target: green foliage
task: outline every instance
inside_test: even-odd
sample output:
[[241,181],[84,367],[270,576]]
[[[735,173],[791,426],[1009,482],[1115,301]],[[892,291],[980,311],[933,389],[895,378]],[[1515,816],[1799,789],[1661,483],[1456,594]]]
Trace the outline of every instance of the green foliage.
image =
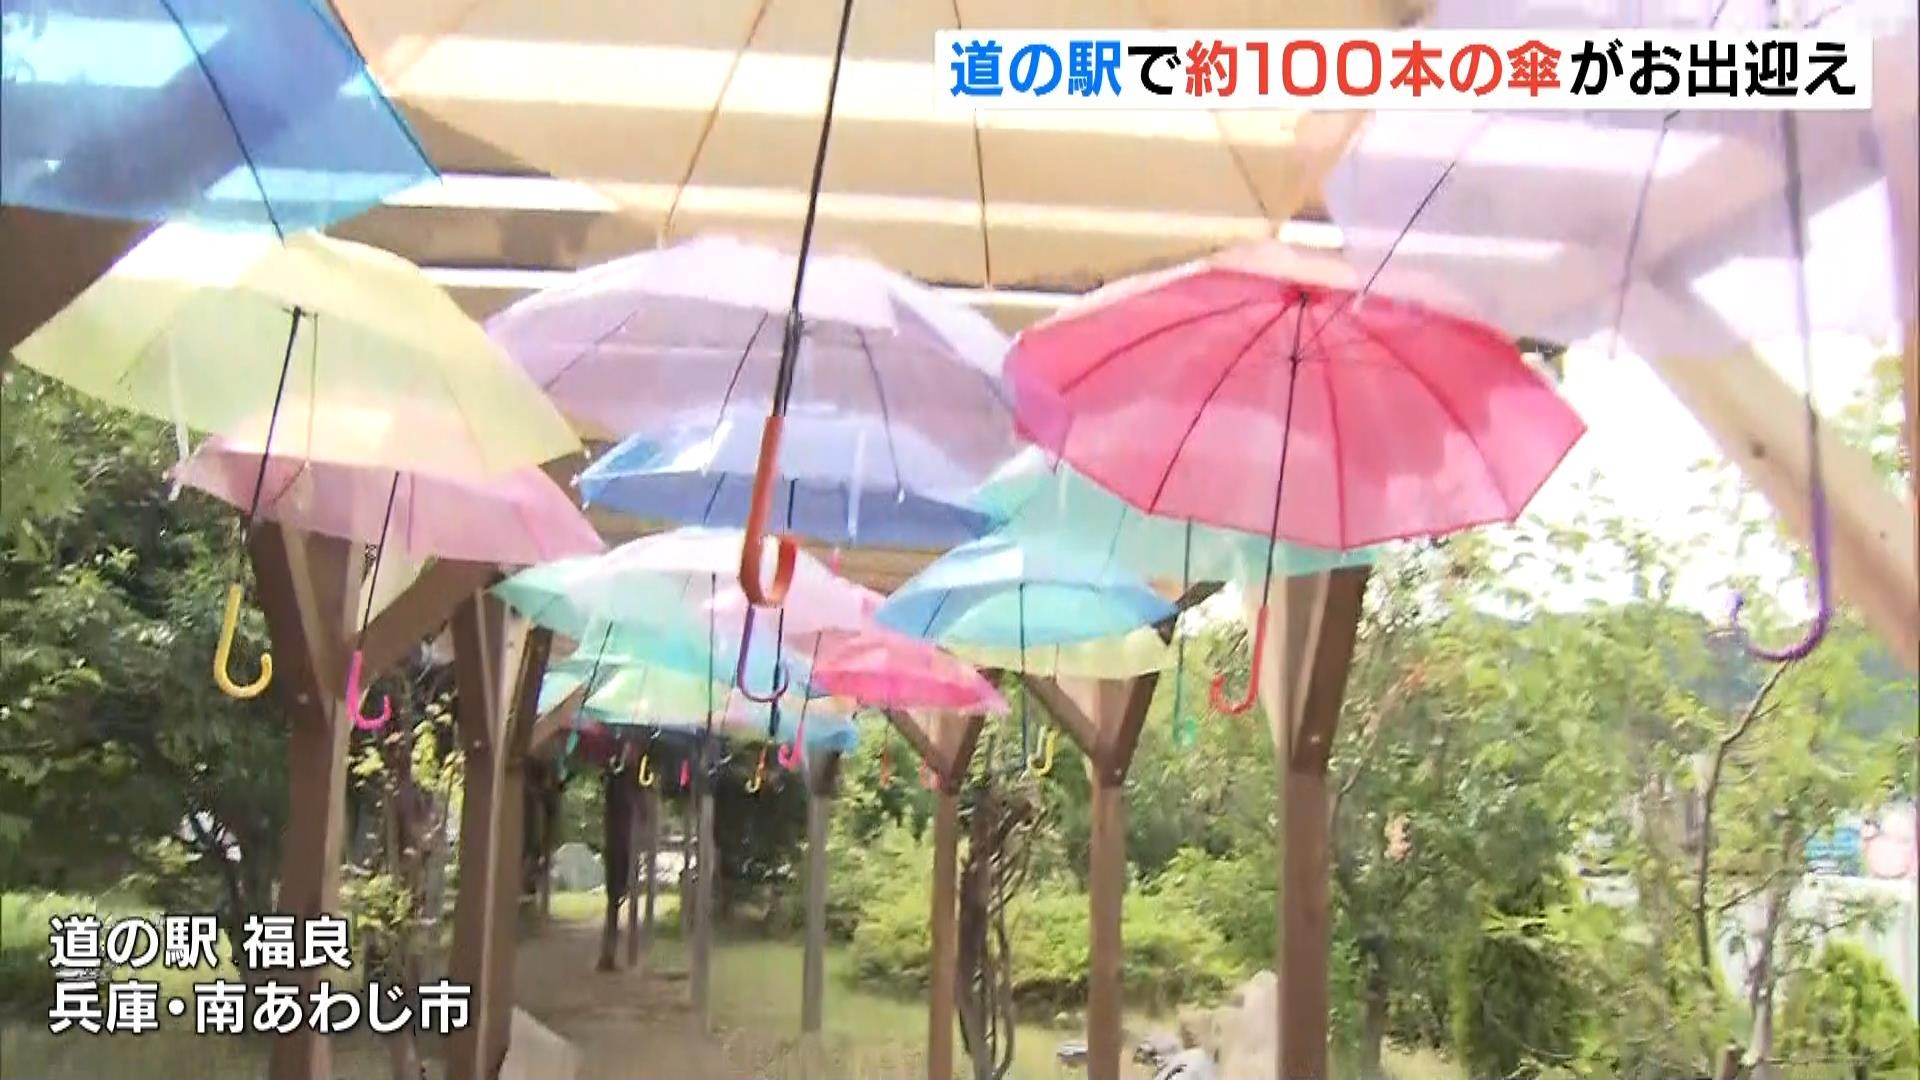
[[1912,1077],[1920,1066],[1920,1034],[1900,986],[1884,963],[1853,943],[1837,942],[1824,947],[1815,965],[1788,981],[1778,1056],[1790,1063],[1805,1063],[1808,1075],[1848,1077],[1858,1080],[1894,1080]]

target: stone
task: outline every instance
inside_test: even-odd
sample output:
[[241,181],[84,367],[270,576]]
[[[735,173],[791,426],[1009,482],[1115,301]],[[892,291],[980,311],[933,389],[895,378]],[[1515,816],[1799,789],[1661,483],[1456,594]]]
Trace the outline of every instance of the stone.
[[550,874],[551,886],[555,891],[577,892],[603,888],[605,884],[603,864],[599,856],[583,843],[570,842],[561,845],[554,851]]

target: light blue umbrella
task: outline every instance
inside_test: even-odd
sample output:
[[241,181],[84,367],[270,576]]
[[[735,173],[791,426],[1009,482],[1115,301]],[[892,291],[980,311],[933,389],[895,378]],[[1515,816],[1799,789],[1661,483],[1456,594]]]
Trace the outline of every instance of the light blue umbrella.
[[[883,415],[830,412],[818,407],[788,414],[769,520],[783,531],[828,544],[946,548],[983,535],[993,526],[990,517],[967,504],[977,478],[959,467],[912,429],[890,425]],[[759,428],[724,418],[627,439],[581,473],[577,481],[584,502],[641,518],[693,525],[743,525],[748,512],[759,446]]]
[[8,0],[0,65],[0,201],[63,213],[159,223],[168,219],[289,234],[302,229],[327,227],[376,205],[387,195],[436,176],[408,126],[374,82],[349,38],[322,0],[47,0],[18,5]]
[[[1033,541],[1103,568],[1158,580],[1177,580],[1184,586],[1201,581],[1237,582],[1253,588],[1267,566],[1269,538],[1143,513],[1063,463],[1052,467],[1043,451],[1030,449],[996,472],[973,496],[981,511],[1004,521],[999,531],[1021,542]],[[1329,551],[1281,543],[1273,551],[1273,572],[1276,577],[1298,576],[1346,566],[1372,564],[1377,550]]]
[[820,702],[769,705],[755,702],[714,681],[656,667],[633,665],[595,672],[573,663],[561,663],[546,675],[540,692],[540,711],[546,712],[583,685],[591,686],[581,710],[587,717],[612,726],[641,726],[688,732],[706,732],[710,715],[714,734],[729,738],[790,743],[803,732],[807,751],[848,750],[858,741],[852,720],[846,713]]
[[995,535],[954,548],[902,585],[875,613],[875,620],[890,629],[939,643],[988,648],[1011,648],[1078,643],[1119,635],[1177,614],[1175,606],[1154,593],[1144,581],[1119,569],[1104,567],[1045,543]]

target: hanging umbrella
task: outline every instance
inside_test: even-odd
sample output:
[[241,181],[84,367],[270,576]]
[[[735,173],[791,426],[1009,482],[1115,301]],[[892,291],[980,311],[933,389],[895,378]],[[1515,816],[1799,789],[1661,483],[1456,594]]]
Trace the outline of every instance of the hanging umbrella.
[[[167,225],[150,236],[13,351],[21,362],[113,405],[174,421],[185,457],[185,428],[211,430],[260,448],[262,470],[274,454],[386,469],[480,476],[573,453],[580,445],[562,417],[446,295],[409,262],[375,249],[304,232],[285,240]],[[243,596],[237,581],[229,586],[214,664],[215,684],[227,695],[247,699],[265,691],[271,680],[271,657],[263,653],[259,678],[237,684],[227,669]],[[257,473],[241,532],[252,528],[265,486]]]
[[[1502,334],[1450,311],[1437,287],[1415,279],[1361,300],[1369,285],[1337,259],[1262,244],[1113,286],[1023,334],[1007,367],[1024,429],[1040,444],[1140,510],[1265,536],[1262,611],[1272,593],[1280,540],[1339,550],[1515,519],[1585,429],[1580,419]],[[1227,701],[1216,678],[1213,704],[1227,713],[1244,712],[1257,700],[1257,679],[1237,702]],[[1253,641],[1253,671],[1259,670],[1267,619],[1260,617]]]
[[270,449],[271,455],[475,478],[576,453],[581,445],[562,416],[442,289],[409,262],[377,249],[308,232],[280,240],[171,225],[160,228],[14,351],[19,361],[112,405]]
[[654,667],[690,676],[727,678],[739,671],[759,672],[780,669],[784,671],[791,692],[819,698],[827,693],[813,681],[810,652],[790,639],[777,648],[772,635],[756,635],[750,642],[744,663],[741,657],[737,618],[730,625],[723,616],[711,618],[702,612],[668,625],[644,625],[589,621],[574,640],[576,646],[567,659],[589,669],[596,666],[609,671],[625,667]]
[[[583,685],[591,687],[582,706],[588,715],[609,725],[639,725],[686,731],[708,731],[707,716],[713,715],[712,733],[726,738],[790,743],[798,736],[810,751],[849,749],[857,737],[848,714],[822,701],[794,707],[752,701],[719,683],[659,668],[627,667],[594,673],[590,667],[571,660],[555,667],[543,681],[538,709],[544,713]],[[777,717],[778,728],[769,733],[769,721]]]
[[[738,590],[731,576],[740,561],[743,537],[739,530],[690,527],[634,540],[593,559],[566,561],[525,570],[495,587],[496,594],[535,622],[581,641],[590,641],[593,625],[615,624],[681,635],[686,640],[718,640],[718,612]],[[795,587],[803,600],[791,613],[782,612],[774,638],[777,651],[787,631],[802,636],[830,629],[857,629],[864,625],[872,606],[871,592],[834,574],[817,560],[804,555],[796,567]],[[743,682],[752,651],[754,619],[742,618],[736,678]],[[789,681],[776,671],[772,696],[783,694]]]
[[[1235,581],[1251,587],[1265,565],[1267,541],[1258,535],[1142,513],[1114,494],[1089,481],[1067,464],[1051,465],[1041,451],[1031,448],[1002,468],[975,493],[974,501],[984,512],[1004,521],[998,531],[1017,540],[1030,539],[1153,581],[1178,581],[1183,588],[1196,581]],[[1276,576],[1294,576],[1373,561],[1373,551],[1344,552],[1285,545],[1276,552]]]
[[1006,700],[977,670],[923,640],[881,630],[871,630],[857,633],[834,632],[827,635],[816,656],[812,681],[827,693],[873,708],[938,709],[975,713],[1005,712]]
[[1122,634],[1078,643],[1060,645],[998,646],[951,644],[946,647],[953,655],[980,668],[995,668],[1043,678],[1125,679],[1163,670],[1174,658],[1174,647],[1150,627],[1142,627]]
[[[560,486],[536,467],[525,466],[489,477],[474,479],[275,457],[267,460],[259,516],[308,532],[371,543],[384,534],[412,563],[437,558],[521,566],[601,552],[606,545]],[[217,436],[202,445],[189,460],[172,470],[174,478],[243,510],[252,503],[262,456],[258,450]]]
[[874,620],[885,628],[944,645],[999,648],[1077,643],[1100,639],[1155,623],[1176,613],[1174,607],[1140,581],[1121,572],[1091,567],[1067,554],[1032,543],[1019,544],[996,535],[953,549],[900,586],[874,614]]
[[410,130],[367,72],[357,51],[321,0],[37,0],[6,7],[0,77],[0,202],[47,211],[148,222],[182,220],[285,234],[332,225],[436,174]]
[[[979,477],[947,460],[941,450],[909,428],[890,428],[878,416],[804,415],[790,415],[770,515],[791,533],[834,545],[859,543],[916,548],[945,548],[983,535],[992,526],[987,516],[966,506],[967,491]],[[730,418],[681,427],[656,439],[638,435],[616,447],[583,471],[576,482],[586,503],[643,518],[684,524],[739,525],[746,521],[758,449],[758,431]]]
[[[1783,650],[1752,650],[1773,661],[1803,656],[1820,641],[1832,617],[1831,574],[1810,338],[1818,332],[1890,337],[1914,320],[1917,110],[1915,13],[1912,6],[1863,2],[1784,12],[1774,0],[1729,0],[1711,5],[1672,1],[1622,7],[1610,24],[1729,31],[1794,27],[1874,33],[1874,70],[1842,72],[1845,81],[1872,84],[1874,109],[1819,113],[1686,111],[1631,116],[1600,114],[1542,118],[1466,113],[1425,116],[1416,137],[1397,117],[1380,117],[1329,185],[1329,205],[1362,272],[1407,269],[1444,273],[1485,313],[1516,332],[1567,343],[1600,336],[1612,347],[1652,358],[1723,356],[1770,342],[1797,341],[1805,377],[1816,616],[1805,637]],[[1433,10],[1437,25],[1558,26],[1571,16],[1555,4],[1445,0]],[[1484,239],[1471,254],[1451,240],[1464,234]],[[1820,274],[1807,272],[1808,255],[1830,253]]]

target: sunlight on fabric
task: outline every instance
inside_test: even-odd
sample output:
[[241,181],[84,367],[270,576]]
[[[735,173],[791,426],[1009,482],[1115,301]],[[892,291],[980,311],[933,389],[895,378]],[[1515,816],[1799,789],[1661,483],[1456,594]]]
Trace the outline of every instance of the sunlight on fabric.
[[[418,58],[389,89],[401,98],[416,101],[484,101],[592,106],[643,111],[707,113],[724,92],[727,113],[814,120],[830,73],[829,57],[751,52],[743,56],[729,80],[735,54],[724,50],[642,45],[612,45],[449,36],[428,44],[414,37],[396,40],[394,55],[418,52]],[[835,117],[846,120],[971,127],[976,119],[962,112],[931,109],[947,75],[930,62],[848,59],[843,66]],[[980,129],[1110,135],[1129,138],[1216,142],[1222,131],[1210,113],[1196,112],[1088,111],[982,113],[977,120]],[[1236,125],[1234,142],[1252,146],[1284,146],[1293,143],[1293,113],[1285,121],[1256,126]]]
[[[179,26],[171,21],[104,19],[58,16],[49,19],[43,32],[34,34],[23,28],[4,35],[5,62],[0,64],[8,79],[25,84],[54,84],[142,89],[157,89],[197,62]],[[204,50],[209,50],[226,35],[223,27],[189,23],[183,29]]]

